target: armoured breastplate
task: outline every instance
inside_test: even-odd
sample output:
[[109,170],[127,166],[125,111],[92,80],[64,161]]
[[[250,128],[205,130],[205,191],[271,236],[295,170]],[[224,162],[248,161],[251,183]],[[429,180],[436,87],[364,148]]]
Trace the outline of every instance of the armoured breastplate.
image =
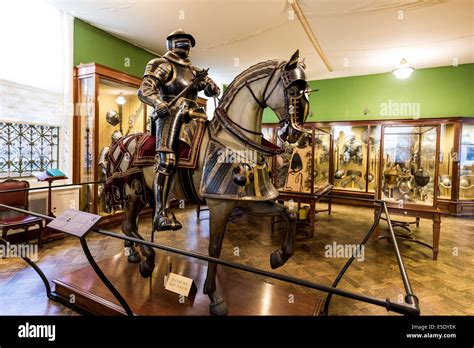
[[[170,81],[160,86],[160,93],[165,101],[168,102],[170,101],[183,90],[191,84],[195,76],[190,66],[186,66],[177,64],[173,62],[169,62],[173,65],[173,73],[172,77]],[[196,87],[191,87],[182,97],[189,100],[195,101],[197,98],[198,91]]]
[[361,148],[361,144],[357,142],[350,142],[346,144],[346,151],[351,157],[355,156],[359,154]]

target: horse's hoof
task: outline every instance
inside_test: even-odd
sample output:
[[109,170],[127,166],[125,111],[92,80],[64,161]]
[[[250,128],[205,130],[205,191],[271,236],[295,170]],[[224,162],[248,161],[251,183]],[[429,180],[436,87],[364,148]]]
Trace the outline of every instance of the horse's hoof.
[[139,253],[138,252],[134,252],[136,253],[133,253],[129,255],[128,256],[128,262],[132,263],[136,263],[140,262],[141,258]]
[[155,267],[155,265],[149,265],[147,262],[143,261],[139,263],[139,269],[140,273],[143,278],[147,278],[151,276]]
[[226,316],[228,313],[228,308],[224,300],[222,299],[219,300],[215,302],[211,302],[209,306],[211,315],[220,316]]
[[285,262],[285,260],[283,260],[281,251],[277,250],[273,252],[272,252],[270,256],[270,264],[272,269],[275,269],[281,267]]

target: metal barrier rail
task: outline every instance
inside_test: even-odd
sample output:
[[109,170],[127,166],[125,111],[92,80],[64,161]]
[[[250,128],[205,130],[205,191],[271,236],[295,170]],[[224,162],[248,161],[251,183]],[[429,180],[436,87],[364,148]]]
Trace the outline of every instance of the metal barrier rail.
[[[32,187],[31,187],[20,189],[0,190],[0,194],[5,193],[22,192],[27,191],[44,190],[49,188],[49,186],[45,185],[46,186]],[[81,183],[76,183],[57,185],[52,185],[51,187],[52,189],[65,187],[78,186],[90,185],[97,184],[102,184],[106,182],[104,181],[93,181],[89,182]]]
[[[346,196],[334,194],[332,192],[328,193],[311,193],[293,192],[292,190],[291,194],[295,196],[307,196],[309,195],[314,197],[331,198],[337,199],[348,200],[349,198]],[[92,182],[76,183],[57,185],[52,185],[51,188],[57,188],[75,186],[81,186],[97,184],[105,184],[105,181],[90,181]],[[48,186],[42,186],[38,187],[32,187],[20,189],[2,190],[1,189],[0,194],[5,193],[19,192],[28,191],[41,190],[48,189]],[[359,197],[350,197],[351,201],[372,202],[373,203],[381,203],[386,201],[367,198]]]
[[[383,307],[390,311],[406,315],[419,315],[420,311],[417,297],[413,293],[408,277],[398,246],[385,202],[378,200],[368,200],[380,205],[373,225],[359,245],[363,246],[374,232],[383,212],[386,214],[390,235],[395,248],[395,252],[405,290],[405,304],[390,301],[388,298],[384,300],[336,288],[338,284],[354,259],[354,255],[349,259],[339,273],[332,286],[328,286],[297,278],[263,270],[237,263],[182,249],[130,237],[95,227],[81,237],[75,236],[80,239],[81,246],[89,262],[101,280],[123,307],[127,315],[132,316],[133,312],[125,300],[101,270],[95,261],[87,245],[86,236],[92,231],[99,234],[152,247],[161,250],[206,261],[215,263],[232,268],[256,274],[321,291],[328,293],[324,310],[324,314],[328,314],[329,304],[333,294]],[[65,299],[51,291],[49,283],[41,269],[32,261],[27,258],[22,258],[29,263],[39,275],[45,285],[48,298],[56,301],[82,312],[77,306],[73,306]],[[51,221],[52,217],[5,205],[0,203],[1,208],[8,209],[35,216]],[[0,237],[0,243],[5,241]]]

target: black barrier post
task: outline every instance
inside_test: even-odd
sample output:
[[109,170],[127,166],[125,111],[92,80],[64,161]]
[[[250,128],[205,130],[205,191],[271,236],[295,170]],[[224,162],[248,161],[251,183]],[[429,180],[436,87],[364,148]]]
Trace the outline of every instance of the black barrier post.
[[84,252],[95,273],[99,276],[100,279],[109,290],[119,302],[122,306],[128,316],[134,316],[133,312],[130,307],[126,301],[105,275],[100,268],[94,259],[89,249],[84,235],[80,240],[81,245]]
[[[359,245],[359,250],[361,250],[361,246],[365,245],[375,230],[375,229],[378,224],[382,214],[383,209],[383,205],[380,205],[376,218],[373,224],[368,232],[362,241]],[[342,278],[354,260],[356,255],[352,255],[340,271],[337,276],[332,285],[332,287],[337,287],[339,282]],[[329,313],[329,306],[332,298],[332,294],[328,293],[325,303],[324,309],[322,314],[327,316]]]
[[387,223],[395,250],[397,260],[404,285],[406,293],[405,302],[409,303],[418,307],[418,303],[419,301],[417,297],[413,293],[403,261],[401,256],[396,238],[390,218],[387,206],[385,201],[383,205]]

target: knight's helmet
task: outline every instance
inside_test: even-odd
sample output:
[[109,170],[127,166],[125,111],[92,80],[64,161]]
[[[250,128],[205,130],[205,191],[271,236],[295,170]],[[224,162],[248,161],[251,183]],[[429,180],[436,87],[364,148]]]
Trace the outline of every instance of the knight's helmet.
[[119,140],[119,139],[123,137],[122,133],[118,130],[115,130],[112,134],[111,138],[112,144],[113,144]]
[[176,54],[183,59],[186,59],[189,55],[191,48],[195,46],[195,39],[191,34],[185,33],[183,29],[179,29],[174,31],[167,36],[167,40],[166,44],[168,50]]

